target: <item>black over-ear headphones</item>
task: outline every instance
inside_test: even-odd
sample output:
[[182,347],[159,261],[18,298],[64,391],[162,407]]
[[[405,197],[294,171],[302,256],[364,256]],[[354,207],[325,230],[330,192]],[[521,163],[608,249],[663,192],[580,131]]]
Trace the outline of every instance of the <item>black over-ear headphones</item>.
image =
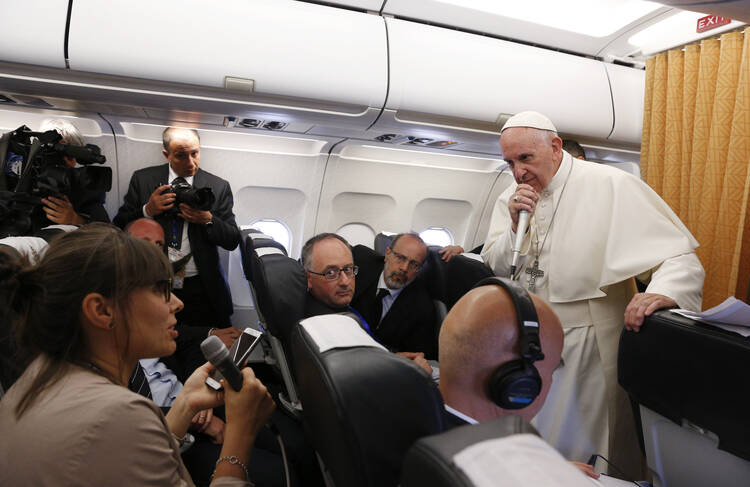
[[477,283],[474,288],[486,285],[499,285],[508,292],[514,304],[520,334],[521,358],[502,364],[491,375],[488,387],[488,396],[495,404],[504,409],[521,409],[531,404],[541,391],[542,381],[538,371],[532,363],[544,359],[540,342],[538,317],[532,300],[527,291],[516,282],[508,279],[496,277],[488,277]]

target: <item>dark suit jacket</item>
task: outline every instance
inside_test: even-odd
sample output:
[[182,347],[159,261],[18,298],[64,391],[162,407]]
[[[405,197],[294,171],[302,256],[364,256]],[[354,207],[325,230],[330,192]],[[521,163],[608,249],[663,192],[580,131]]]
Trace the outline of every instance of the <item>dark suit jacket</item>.
[[[216,245],[231,251],[238,246],[241,238],[232,210],[233,200],[231,189],[228,182],[214,175],[199,169],[195,175],[193,183],[195,188],[210,187],[217,198],[211,210],[213,217],[213,224],[208,226],[189,223],[187,227],[190,244],[203,286],[214,307],[223,315],[228,317],[233,313],[233,307],[228,285],[219,261]],[[113,220],[117,226],[124,228],[126,224],[143,216],[142,208],[157,187],[168,183],[168,163],[139,170],[132,175],[124,203]],[[155,218],[162,226],[168,239],[172,232],[172,215],[161,214]]]
[[379,277],[384,268],[384,258],[367,247],[359,245],[353,248],[354,263],[360,268],[356,278],[355,294],[351,304],[366,320],[380,343],[395,352],[423,352],[428,359],[437,359],[437,341],[435,307],[423,281],[418,277],[405,288],[401,292],[381,322],[379,316],[375,316],[374,307]]

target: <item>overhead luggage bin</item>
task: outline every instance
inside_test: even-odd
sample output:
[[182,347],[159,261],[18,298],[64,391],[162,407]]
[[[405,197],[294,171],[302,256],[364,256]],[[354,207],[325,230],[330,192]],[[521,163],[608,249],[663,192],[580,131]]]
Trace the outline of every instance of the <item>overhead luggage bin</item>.
[[[163,98],[167,99],[189,87],[195,108],[187,98],[180,101],[184,110],[212,111],[200,97],[200,88],[216,103],[217,109],[232,109],[227,115],[253,117],[253,103],[264,118],[289,122],[294,121],[284,117],[270,118],[271,114],[291,114],[336,125],[335,115],[341,116],[346,127],[369,126],[383,107],[387,88],[387,50],[384,21],[380,17],[360,12],[288,0],[258,0],[250,2],[208,2],[193,0],[167,0],[156,2],[141,0],[102,2],[95,0],[77,0],[73,3],[69,39],[69,62],[71,70],[122,78],[127,81],[141,80],[165,84]],[[141,95],[147,99],[155,90],[150,86]],[[244,102],[249,107],[244,110],[237,106]],[[124,96],[121,89],[114,98]],[[161,107],[171,108],[166,102]]]
[[643,436],[648,465],[654,473],[654,487],[720,485],[724,487],[747,486],[750,479],[750,375],[746,372],[750,360],[750,338],[676,315],[663,310],[646,319],[639,333],[624,331],[621,337],[618,358],[618,380],[634,401],[639,404]]
[[549,116],[561,133],[605,140],[613,129],[613,111],[609,83],[603,63],[590,59],[487,37],[394,19],[387,18],[390,53],[390,86],[383,123],[394,122],[402,125],[407,133],[411,127],[433,126],[464,131],[462,135],[477,134],[496,139],[506,116],[525,110],[537,110]]
[[640,145],[642,132],[645,83],[645,71],[613,64],[605,64],[611,88],[614,111],[614,128],[608,138],[614,141]]
[[0,61],[24,63],[59,68],[65,68],[64,42],[68,5],[68,1],[30,0],[3,0],[0,4],[0,17],[3,21],[0,31]]

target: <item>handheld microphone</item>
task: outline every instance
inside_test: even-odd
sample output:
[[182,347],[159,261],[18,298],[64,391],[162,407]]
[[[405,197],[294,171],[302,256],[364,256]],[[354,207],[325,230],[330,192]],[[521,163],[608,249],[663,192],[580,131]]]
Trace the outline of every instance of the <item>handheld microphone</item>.
[[510,280],[515,280],[516,269],[522,245],[528,225],[530,215],[527,210],[519,210],[517,229],[515,240],[512,249],[512,258],[510,276]]
[[233,361],[228,350],[221,340],[215,336],[209,336],[200,345],[201,350],[205,358],[221,373],[228,383],[235,391],[239,391],[242,387],[243,383],[243,376]]

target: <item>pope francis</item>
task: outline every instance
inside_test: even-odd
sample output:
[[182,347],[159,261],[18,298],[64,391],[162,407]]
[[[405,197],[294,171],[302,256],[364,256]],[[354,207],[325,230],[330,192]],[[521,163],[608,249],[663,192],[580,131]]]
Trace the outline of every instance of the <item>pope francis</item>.
[[[553,384],[544,407],[535,418],[535,424],[544,438],[570,460],[585,462],[595,453],[603,455],[632,479],[643,478],[643,464],[630,405],[625,392],[617,385],[617,348],[622,327],[637,332],[646,316],[661,308],[677,307],[700,311],[704,271],[694,251],[698,243],[667,204],[641,180],[621,170],[573,158],[563,150],[556,128],[548,118],[536,112],[522,112],[509,119],[502,129],[500,143],[503,156],[516,181],[500,195],[495,205],[482,257],[498,276],[508,276],[511,269],[511,247],[516,237],[519,212],[526,209],[531,218],[524,237],[515,277],[527,288],[547,301],[561,320],[564,330],[563,366],[555,372]],[[635,278],[649,285],[644,293],[637,293]]]

